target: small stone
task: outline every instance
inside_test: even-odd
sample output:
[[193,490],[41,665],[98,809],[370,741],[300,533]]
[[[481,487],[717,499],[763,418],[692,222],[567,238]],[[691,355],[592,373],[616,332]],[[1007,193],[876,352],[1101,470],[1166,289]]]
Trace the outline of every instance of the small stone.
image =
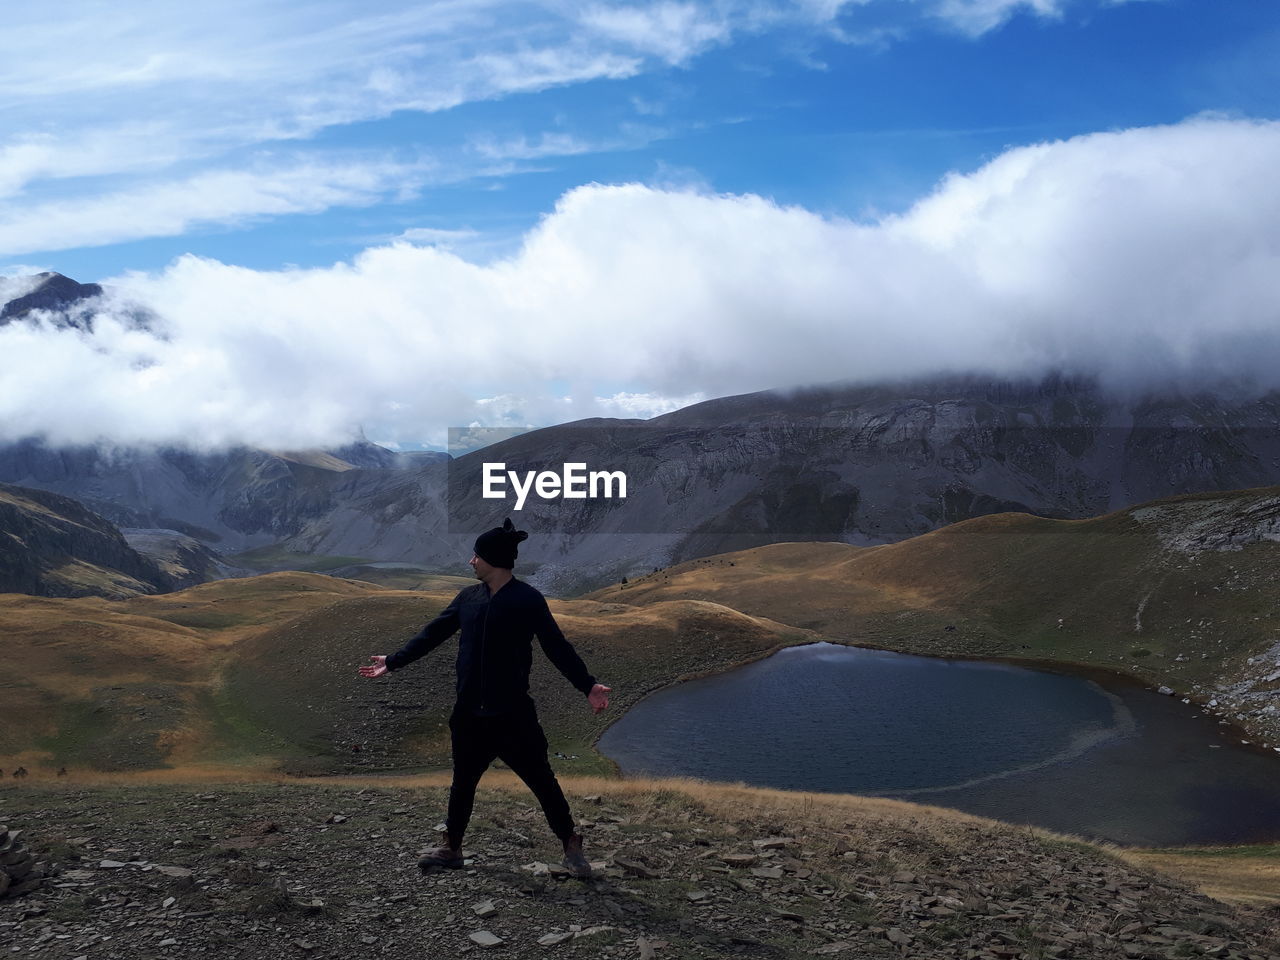
[[348,817],[340,814],[332,814],[325,822],[328,824],[341,824],[347,822]]
[[172,906],[176,901],[176,897],[170,896],[165,899],[162,904],[162,909],[167,909]]
[[622,869],[627,874],[644,879],[652,879],[656,877],[657,873],[642,863],[632,860],[618,857],[614,857],[613,863]]
[[699,902],[705,900],[709,895],[706,891],[696,890],[695,891],[691,891],[687,894],[687,898],[692,902]]
[[784,876],[781,868],[773,867],[756,867],[751,869],[751,874],[757,877],[769,879],[780,879]]
[[769,838],[753,840],[752,843],[759,850],[780,849],[795,843],[794,838],[784,837],[777,837],[773,838]]
[[478,945],[484,947],[495,947],[504,943],[503,939],[488,931],[479,931],[469,934],[469,938]]
[[574,934],[570,932],[565,933],[548,933],[539,938],[537,942],[541,945],[546,946],[550,946],[557,945],[573,938]]
[[473,905],[472,909],[477,917],[486,918],[495,915],[498,911],[492,900],[486,900]]

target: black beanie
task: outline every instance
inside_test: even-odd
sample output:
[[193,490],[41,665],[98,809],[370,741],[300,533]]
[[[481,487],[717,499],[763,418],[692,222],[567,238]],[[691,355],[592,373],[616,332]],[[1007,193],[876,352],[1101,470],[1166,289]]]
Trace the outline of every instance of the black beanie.
[[506,518],[502,527],[496,527],[485,532],[476,539],[474,546],[474,553],[491,566],[509,569],[514,567],[518,551],[518,544],[528,538],[528,533],[514,528],[510,518]]

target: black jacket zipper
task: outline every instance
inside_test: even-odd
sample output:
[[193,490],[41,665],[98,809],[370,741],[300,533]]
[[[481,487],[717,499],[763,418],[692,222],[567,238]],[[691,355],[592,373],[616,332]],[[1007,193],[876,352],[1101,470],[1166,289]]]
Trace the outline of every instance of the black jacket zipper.
[[493,599],[491,595],[487,604],[482,629],[481,672],[480,708],[485,710],[485,655],[487,644],[487,623],[489,612]]

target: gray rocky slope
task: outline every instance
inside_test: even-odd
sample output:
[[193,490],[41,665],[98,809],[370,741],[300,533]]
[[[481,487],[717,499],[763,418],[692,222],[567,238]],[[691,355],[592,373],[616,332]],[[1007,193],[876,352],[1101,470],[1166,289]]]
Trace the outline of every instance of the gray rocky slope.
[[0,484],[0,593],[22,593],[54,597],[101,596],[120,598],[175,589],[175,580],[152,561],[132,548],[118,529],[74,499],[39,490]]
[[[894,542],[970,517],[1011,510],[1078,519],[1169,495],[1280,484],[1280,394],[1233,397],[1215,393],[1144,396],[1108,395],[1089,379],[1054,376],[1032,383],[954,376],[909,382],[830,386],[787,393],[769,391],[708,401],[650,420],[586,420],[530,432],[454,459],[444,454],[395,454],[359,438],[340,450],[293,453],[242,448],[214,454],[175,449],[51,449],[32,439],[0,447],[0,480],[72,495],[124,528],[176,530],[226,555],[275,543],[288,551],[411,563],[464,575],[472,538],[509,514],[534,535],[522,548],[520,572],[548,592],[565,595],[687,559],[781,540],[838,540],[858,544]],[[592,470],[623,471],[628,481],[627,499],[540,500],[535,496],[518,512],[513,500],[483,499],[481,471],[484,462],[500,462],[522,474],[580,461]]]
[[0,788],[0,808],[11,823],[22,822],[47,863],[52,879],[0,909],[0,940],[21,955],[59,960],[110,957],[380,957],[397,960],[452,956],[678,958],[910,958],[914,960],[1111,960],[1201,957],[1272,960],[1280,956],[1274,908],[1230,906],[1100,848],[978,818],[912,817],[893,808],[838,810],[839,798],[811,797],[812,813],[759,809],[744,795],[731,815],[670,789],[630,795],[610,789],[582,796],[567,785],[596,875],[580,882],[558,870],[558,847],[528,795],[483,786],[465,844],[466,868],[421,875],[414,863],[446,801],[446,787],[274,785],[142,786],[107,789]]
[[[340,452],[294,454],[245,449],[207,455],[178,450],[48,449],[33,440],[0,448],[0,479],[75,496],[122,526],[176,529],[226,554],[276,542],[293,551],[412,563],[463,573],[473,535],[509,514],[535,535],[522,548],[522,571],[546,590],[563,595],[692,557],[785,540],[838,540],[858,544],[892,543],[971,516],[1011,510],[1076,519],[1172,494],[1262,486],[1280,482],[1280,397],[1235,400],[1211,394],[1146,399],[1108,396],[1086,381],[1058,379],[1026,384],[957,380],[816,389],[792,394],[768,392],[705,402],[649,421],[590,420],[537,430],[452,460],[443,454],[404,457],[362,442]],[[481,463],[500,462],[520,473],[578,462],[627,474],[627,499],[541,500],[532,494],[522,511],[514,511],[514,501],[481,498]]]

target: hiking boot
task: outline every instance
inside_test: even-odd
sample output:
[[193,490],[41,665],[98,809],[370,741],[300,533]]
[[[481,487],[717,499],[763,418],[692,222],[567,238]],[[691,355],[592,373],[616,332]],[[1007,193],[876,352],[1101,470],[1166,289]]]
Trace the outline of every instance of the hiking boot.
[[563,865],[573,875],[580,878],[589,878],[593,875],[591,866],[584,856],[582,847],[583,839],[580,833],[574,833],[564,843],[564,854]]
[[425,851],[418,863],[419,869],[426,870],[435,867],[455,869],[460,868],[464,865],[464,859],[460,845],[454,846],[447,834],[442,834],[443,845]]

